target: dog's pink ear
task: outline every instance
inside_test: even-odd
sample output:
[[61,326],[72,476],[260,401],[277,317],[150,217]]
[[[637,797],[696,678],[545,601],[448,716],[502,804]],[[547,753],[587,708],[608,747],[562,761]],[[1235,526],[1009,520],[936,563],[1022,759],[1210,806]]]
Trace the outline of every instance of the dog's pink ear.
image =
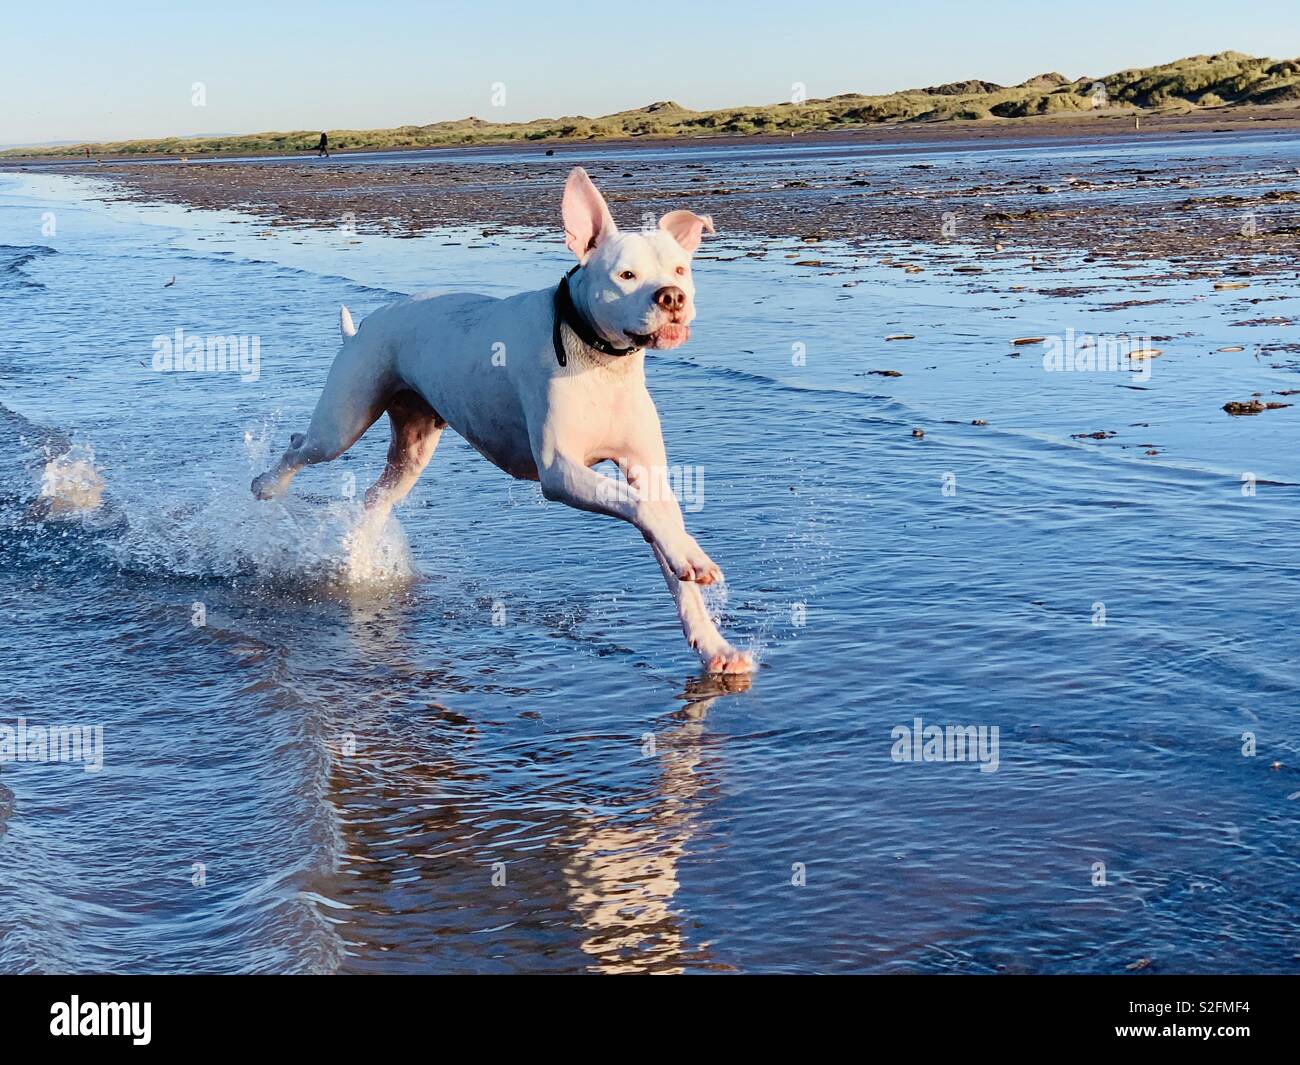
[[711,217],[707,215],[701,216],[687,210],[676,210],[663,215],[659,222],[659,227],[668,233],[689,253],[693,254],[701,242],[703,232],[716,233]]
[[581,262],[585,260],[589,253],[617,230],[604,199],[583,168],[575,167],[566,181],[562,205],[562,216],[567,246]]

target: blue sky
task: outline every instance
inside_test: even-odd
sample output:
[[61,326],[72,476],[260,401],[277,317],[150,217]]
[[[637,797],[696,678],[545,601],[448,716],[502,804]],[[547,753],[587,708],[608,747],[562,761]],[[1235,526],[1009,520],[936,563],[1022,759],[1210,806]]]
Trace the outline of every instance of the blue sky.
[[[477,115],[502,121],[569,114],[599,115],[667,98],[697,108],[786,100],[794,82],[804,82],[811,97],[854,91],[885,92],[972,76],[1011,84],[1047,70],[1089,76],[1225,48],[1288,59],[1300,55],[1300,21],[1294,1],[1257,0],[1247,7],[1215,0],[1151,3],[1090,0],[1072,6],[1004,0],[983,4],[913,0],[885,4],[803,1],[711,4],[676,0],[608,0],[598,3],[409,0],[153,2],[142,0],[12,0],[0,23],[0,144],[307,128],[387,126]],[[191,85],[206,87],[206,106],[191,105]],[[493,83],[505,85],[505,106],[492,105]]]

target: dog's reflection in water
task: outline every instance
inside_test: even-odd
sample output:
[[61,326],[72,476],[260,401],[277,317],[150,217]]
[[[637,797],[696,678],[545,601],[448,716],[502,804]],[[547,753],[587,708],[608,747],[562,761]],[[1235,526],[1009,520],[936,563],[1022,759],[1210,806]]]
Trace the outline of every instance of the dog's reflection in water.
[[[366,688],[343,703],[335,699],[327,737],[353,737],[353,752],[331,741],[329,797],[342,835],[343,859],[337,875],[325,874],[312,890],[340,904],[330,913],[360,969],[426,971],[431,957],[480,971],[590,970],[616,972],[668,972],[715,967],[707,943],[690,942],[688,920],[677,903],[683,866],[718,786],[722,737],[707,727],[707,713],[720,698],[749,688],[747,673],[693,677],[676,696],[682,705],[663,717],[653,733],[629,733],[624,754],[587,753],[585,744],[544,732],[531,741],[499,743],[507,722],[497,709],[469,708],[490,678],[467,678],[463,664],[452,660],[431,667],[431,650],[408,642],[402,619],[419,605],[357,605],[345,637],[349,660],[361,649],[369,665]],[[411,711],[424,692],[463,692],[462,710],[424,699],[426,712]],[[345,651],[337,645],[320,649],[326,666]],[[644,759],[644,766],[617,766],[609,758]]]
[[680,887],[679,865],[694,834],[696,819],[717,784],[715,773],[716,755],[706,740],[705,717],[720,696],[748,689],[751,682],[747,674],[691,678],[683,694],[684,707],[672,716],[677,724],[668,730],[643,736],[643,754],[656,759],[658,771],[654,810],[630,824],[609,816],[586,816],[577,824],[563,868],[573,910],[586,934],[580,947],[592,957],[596,971],[615,973],[681,973],[687,965],[709,967],[707,944],[688,944],[681,915],[672,905]]

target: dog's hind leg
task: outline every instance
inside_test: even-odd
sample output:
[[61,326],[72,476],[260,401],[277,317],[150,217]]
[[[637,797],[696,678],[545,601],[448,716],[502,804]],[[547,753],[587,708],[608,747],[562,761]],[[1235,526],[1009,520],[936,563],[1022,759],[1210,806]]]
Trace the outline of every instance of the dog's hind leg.
[[385,469],[366,494],[366,505],[376,523],[382,524],[393,507],[406,496],[432,457],[446,423],[419,394],[409,389],[401,389],[389,399],[387,406],[391,437]]
[[276,465],[255,479],[251,486],[253,494],[260,499],[271,499],[283,493],[296,474],[307,465],[331,461],[349,449],[381,415],[398,384],[379,353],[359,339],[347,339],[330,369],[324,389],[313,412],[307,432],[292,434],[289,446]]

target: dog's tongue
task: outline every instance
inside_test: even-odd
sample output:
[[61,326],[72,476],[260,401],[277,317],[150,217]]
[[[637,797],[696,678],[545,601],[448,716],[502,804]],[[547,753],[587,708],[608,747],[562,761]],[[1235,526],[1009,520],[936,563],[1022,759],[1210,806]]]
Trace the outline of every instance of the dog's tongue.
[[659,348],[672,348],[685,343],[689,336],[689,327],[683,324],[670,323],[663,326],[657,332],[655,346]]

